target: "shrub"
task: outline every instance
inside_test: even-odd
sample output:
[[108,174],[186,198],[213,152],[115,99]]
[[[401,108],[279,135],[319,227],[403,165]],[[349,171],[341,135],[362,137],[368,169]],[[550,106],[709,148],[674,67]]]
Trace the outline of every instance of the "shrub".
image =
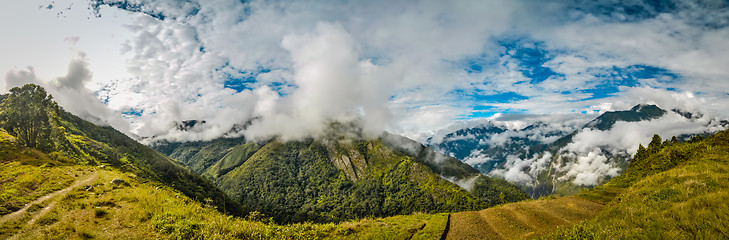
[[96,208],[94,211],[95,218],[96,217],[98,218],[106,216],[109,213],[105,210],[100,208]]

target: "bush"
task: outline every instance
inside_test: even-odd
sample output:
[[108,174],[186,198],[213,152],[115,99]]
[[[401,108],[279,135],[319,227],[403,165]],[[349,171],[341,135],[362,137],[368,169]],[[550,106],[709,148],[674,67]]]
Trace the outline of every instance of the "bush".
[[95,217],[99,218],[102,217],[106,216],[109,213],[105,210],[100,208],[98,208],[94,210],[94,213]]

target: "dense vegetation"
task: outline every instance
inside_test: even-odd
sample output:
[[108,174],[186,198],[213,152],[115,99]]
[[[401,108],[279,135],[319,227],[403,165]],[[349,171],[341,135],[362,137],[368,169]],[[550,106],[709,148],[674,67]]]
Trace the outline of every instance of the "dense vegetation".
[[596,217],[573,227],[566,228],[546,236],[544,238],[567,239],[643,238],[652,239],[666,239],[727,238],[729,230],[729,169],[729,131],[722,131],[704,140],[700,137],[681,143],[675,140],[663,141],[656,135],[647,148],[642,147],[624,174],[595,189],[583,192],[578,196],[607,204],[604,210]]
[[[140,177],[154,181],[158,181],[169,185],[190,197],[199,201],[207,199],[220,210],[239,215],[243,213],[239,203],[232,200],[210,182],[196,174],[176,164],[169,158],[135,141],[110,127],[100,127],[75,116],[61,109],[41,87],[32,84],[28,84],[22,87],[13,88],[0,105],[0,128],[4,129],[17,140],[17,144],[30,150],[37,149],[54,162],[59,163],[87,165],[91,166],[104,165],[115,167],[136,174]],[[9,148],[3,148],[2,152],[14,152]]]
[[[61,165],[39,151],[23,147],[14,147],[12,142],[17,141],[13,136],[0,134],[0,149],[14,148],[28,155],[3,155],[0,173],[4,195],[29,205],[26,212],[14,218],[0,217],[0,239],[12,238],[18,239],[209,239],[360,239],[435,239],[441,236],[447,224],[447,214],[422,214],[398,216],[384,219],[366,219],[336,224],[318,224],[306,223],[287,225],[276,225],[259,215],[251,214],[246,219],[222,214],[208,201],[200,202],[194,200],[165,184],[140,178],[134,174],[114,168],[82,165]],[[68,186],[73,181],[88,178],[92,180],[65,193],[44,201],[32,203],[28,200]],[[114,179],[122,179],[124,184],[116,185],[110,182]],[[41,186],[27,188],[30,180]],[[20,189],[16,195],[11,189]],[[30,196],[25,195],[32,188]]]
[[[4,100],[0,108],[0,126],[14,129],[12,134],[0,128],[0,190],[1,210],[4,216],[0,218],[0,238],[15,236],[22,239],[101,238],[229,239],[233,238],[254,239],[307,239],[323,237],[334,238],[395,238],[399,239],[438,238],[445,228],[447,215],[433,215],[419,214],[380,219],[361,220],[339,224],[313,224],[275,225],[271,219],[257,212],[248,213],[248,220],[222,215],[216,209],[240,214],[239,205],[199,176],[177,165],[161,154],[138,143],[109,127],[98,127],[60,109],[41,88],[33,85],[27,85],[3,96]],[[223,174],[241,158],[247,159],[255,152],[261,152],[255,144],[245,144],[231,150],[227,159],[234,162],[216,161],[216,173]],[[463,190],[436,176],[430,187],[435,188],[442,185],[467,196]],[[412,171],[420,169],[410,163],[411,159],[405,159],[398,171]],[[405,179],[390,177],[383,185],[399,187]],[[288,173],[274,168],[261,170],[275,175]],[[329,164],[331,172],[341,179],[344,173]],[[321,182],[330,192],[341,186]],[[411,192],[401,191],[397,199],[405,199]],[[20,103],[34,108],[17,111]],[[23,134],[36,134],[25,138],[31,141],[18,139]],[[327,176],[326,168],[314,169],[313,178],[320,169]],[[119,185],[112,183],[111,179],[121,179],[123,183]],[[39,105],[32,102],[40,98],[44,103]],[[295,196],[298,191],[292,190],[286,193]],[[468,197],[474,204],[478,202],[474,197]],[[259,196],[252,196],[246,199],[260,198],[270,200]],[[317,195],[324,201],[330,201],[322,195]],[[15,117],[28,121],[14,121]]]
[[152,148],[174,159],[178,160],[190,169],[199,174],[201,174],[207,169],[211,167],[219,159],[223,158],[231,150],[242,142],[246,142],[244,137],[237,137],[235,138],[220,138],[205,142],[200,141],[182,142],[166,142],[168,141],[159,142],[152,146]]
[[[476,210],[502,203],[527,199],[527,195],[510,183],[479,175],[477,170],[455,159],[438,154],[416,142],[398,136],[388,135],[380,139],[366,140],[339,124],[333,124],[331,129],[325,136],[294,141],[281,141],[277,139],[261,142],[246,142],[242,139],[220,139],[204,142],[157,144],[156,148],[178,158],[204,176],[211,178],[218,186],[249,210],[259,212],[281,223],[309,221],[322,222],[340,221],[365,217],[381,217],[420,212],[428,213]],[[471,179],[466,185],[476,184],[470,192],[442,178],[444,177],[464,183]]]

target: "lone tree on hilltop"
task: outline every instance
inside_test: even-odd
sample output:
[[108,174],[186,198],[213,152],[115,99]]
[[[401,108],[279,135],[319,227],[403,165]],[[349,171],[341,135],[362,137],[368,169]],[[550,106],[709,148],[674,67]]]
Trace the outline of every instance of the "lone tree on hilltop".
[[58,105],[53,101],[53,97],[46,92],[42,87],[34,84],[27,84],[21,87],[15,87],[10,89],[10,93],[0,104],[0,126],[11,134],[15,136],[22,145],[40,150],[44,152],[49,152],[54,151],[56,146],[55,142],[63,139],[57,139],[63,137],[63,132],[58,115],[59,109]]

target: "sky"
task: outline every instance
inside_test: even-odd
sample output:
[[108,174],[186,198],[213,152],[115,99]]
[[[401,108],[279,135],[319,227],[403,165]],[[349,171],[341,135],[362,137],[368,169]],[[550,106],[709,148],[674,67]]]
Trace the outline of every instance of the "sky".
[[[511,0],[507,1],[375,1],[90,0],[28,0],[3,2],[0,11],[0,71],[5,80],[0,82],[2,90],[26,83],[43,84],[64,108],[97,124],[109,124],[131,135],[172,140],[210,139],[229,134],[231,128],[247,125],[243,134],[252,138],[278,135],[294,139],[318,134],[333,121],[356,121],[372,135],[385,130],[419,140],[457,122],[504,116],[566,115],[588,119],[606,111],[623,110],[642,103],[724,117],[729,116],[729,0],[642,1],[638,0],[552,1]],[[186,120],[205,120],[205,124],[184,132],[176,130],[174,123]]]

